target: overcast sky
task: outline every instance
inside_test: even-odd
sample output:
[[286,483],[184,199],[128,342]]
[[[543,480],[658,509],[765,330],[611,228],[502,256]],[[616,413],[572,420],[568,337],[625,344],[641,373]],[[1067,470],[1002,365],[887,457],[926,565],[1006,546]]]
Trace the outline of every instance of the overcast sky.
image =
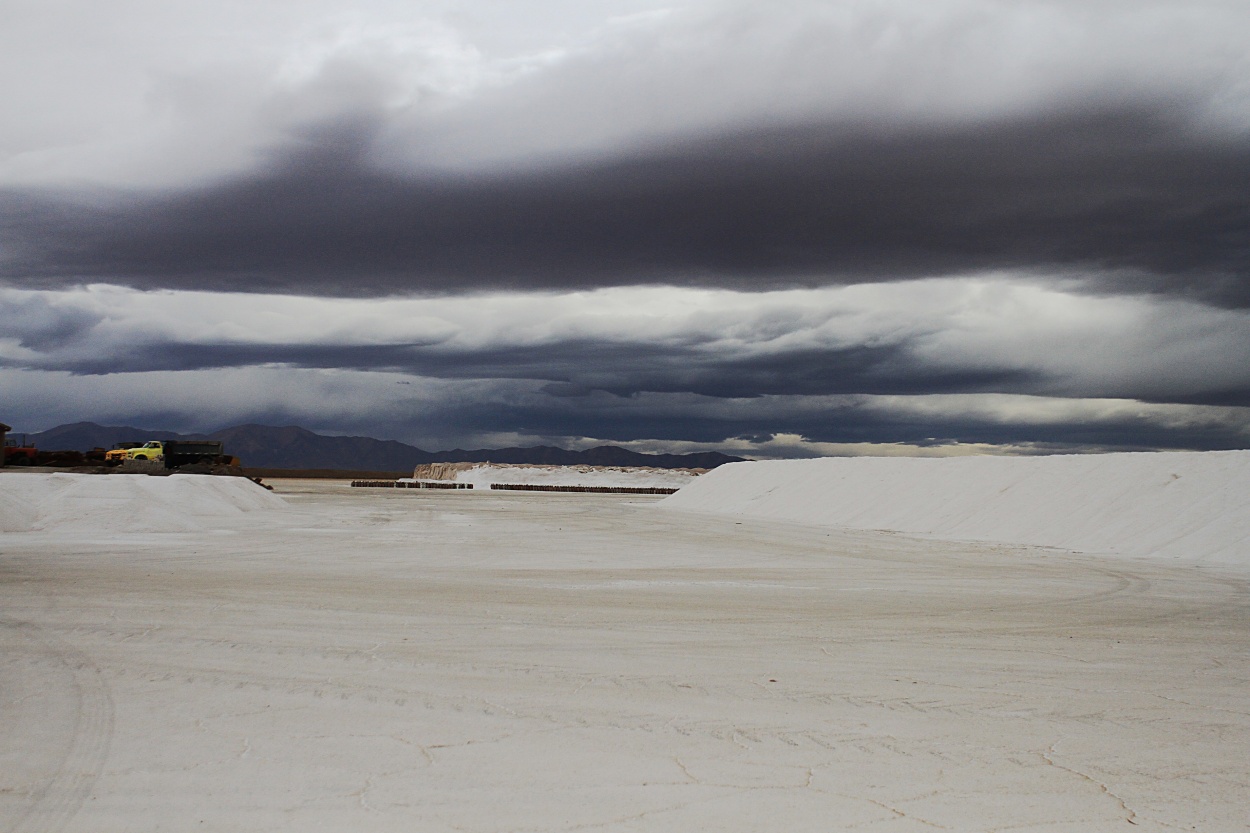
[[28,432],[80,420],[187,432],[257,422],[402,440],[430,449],[550,443],[575,448],[608,442],[647,451],[722,450],[749,456],[1250,447],[1250,5],[1241,0],[776,0],[444,0],[253,2],[0,0],[0,264],[0,419]]

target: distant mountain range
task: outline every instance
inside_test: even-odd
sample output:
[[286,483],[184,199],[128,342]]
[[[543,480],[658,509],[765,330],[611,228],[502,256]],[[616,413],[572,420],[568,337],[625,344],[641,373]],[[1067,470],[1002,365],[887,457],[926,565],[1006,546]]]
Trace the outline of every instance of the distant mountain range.
[[565,465],[648,466],[663,468],[710,468],[743,459],[715,452],[684,454],[645,454],[614,446],[600,446],[579,452],[548,446],[430,452],[399,442],[360,437],[323,436],[297,426],[277,427],[250,424],[231,427],[209,434],[181,434],[122,426],[102,426],[88,421],[58,426],[29,437],[40,450],[68,450],[87,451],[97,447],[109,448],[119,442],[141,442],[153,439],[211,439],[223,441],[227,453],[240,457],[245,466],[259,468],[300,469],[333,469],[367,471],[406,471],[419,464],[435,462],[481,462]]

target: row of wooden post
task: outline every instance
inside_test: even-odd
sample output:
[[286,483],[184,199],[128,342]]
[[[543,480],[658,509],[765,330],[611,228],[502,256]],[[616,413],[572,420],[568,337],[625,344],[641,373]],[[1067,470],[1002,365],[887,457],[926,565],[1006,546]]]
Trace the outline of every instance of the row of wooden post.
[[[490,485],[491,490],[617,494],[639,494],[666,495],[675,493],[678,489],[663,487],[616,487],[594,486],[573,486],[538,484],[503,484],[495,483]],[[440,489],[462,490],[474,488],[473,484],[449,481],[420,481],[356,480],[351,482],[352,487],[385,488]]]

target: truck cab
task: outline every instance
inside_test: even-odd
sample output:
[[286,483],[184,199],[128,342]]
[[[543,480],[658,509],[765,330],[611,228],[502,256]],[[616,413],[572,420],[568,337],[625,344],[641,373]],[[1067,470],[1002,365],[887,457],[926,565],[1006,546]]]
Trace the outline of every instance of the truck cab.
[[126,458],[133,460],[164,460],[164,442],[153,440],[145,443],[140,446],[130,449],[126,453]]

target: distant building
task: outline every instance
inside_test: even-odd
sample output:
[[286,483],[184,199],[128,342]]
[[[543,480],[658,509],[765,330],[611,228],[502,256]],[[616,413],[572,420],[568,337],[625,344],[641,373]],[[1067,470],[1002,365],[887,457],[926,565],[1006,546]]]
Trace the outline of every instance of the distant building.
[[[0,449],[3,449],[7,436],[8,431],[12,430],[11,426],[1,423],[0,422]],[[0,467],[4,467],[4,456],[2,452],[0,452]]]

